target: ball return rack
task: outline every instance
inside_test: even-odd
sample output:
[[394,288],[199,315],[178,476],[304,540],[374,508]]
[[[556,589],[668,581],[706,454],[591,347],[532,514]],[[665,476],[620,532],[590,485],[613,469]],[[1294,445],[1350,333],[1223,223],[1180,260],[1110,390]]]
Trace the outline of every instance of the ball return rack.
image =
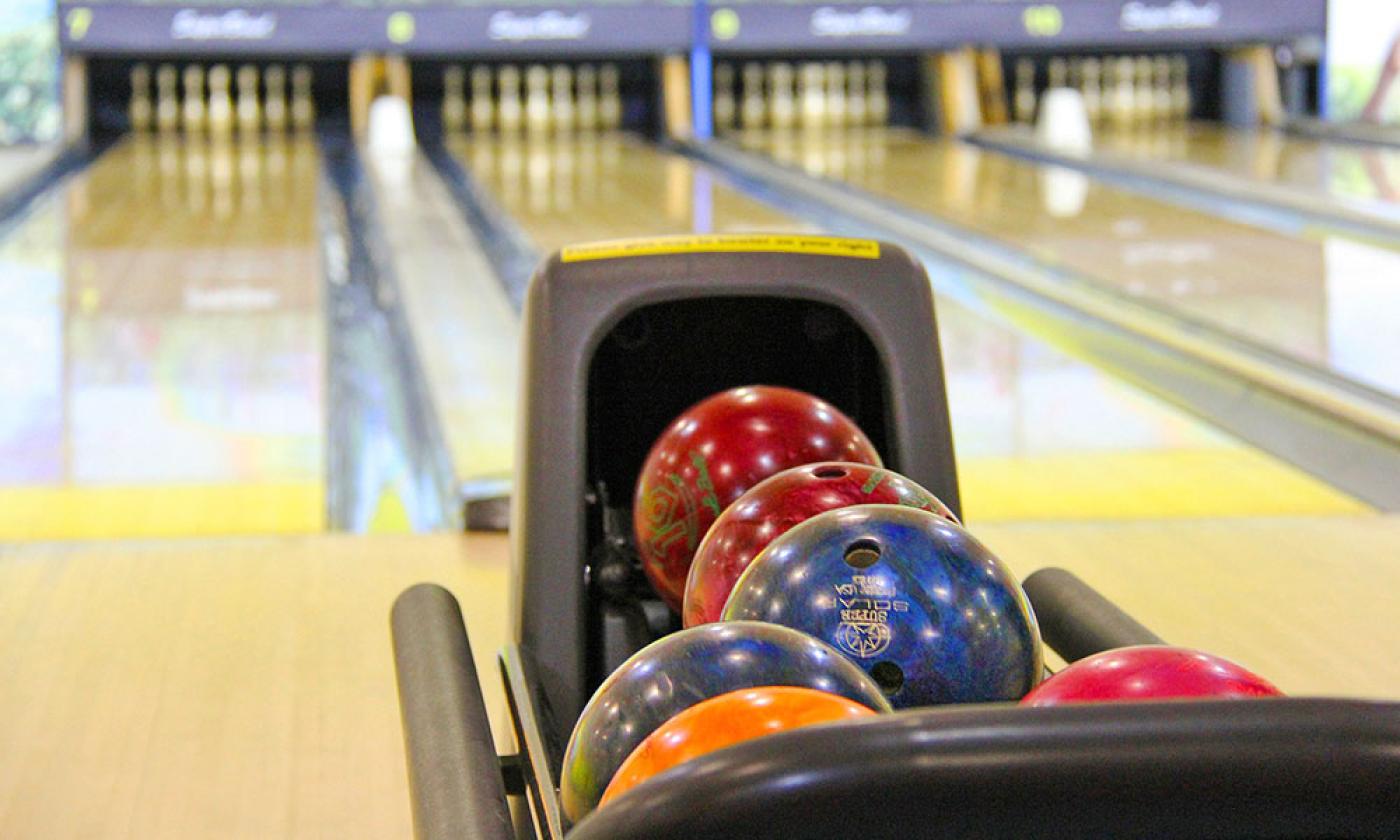
[[[537,838],[544,840],[704,840],[708,838],[1115,837],[1400,837],[1400,704],[1307,698],[1090,705],[1042,708],[987,704],[908,710],[860,722],[799,730],[722,749],[659,775],[570,827],[559,810],[557,776],[571,726],[598,682],[632,653],[679,624],[645,587],[629,540],[630,490],[651,442],[673,416],[708,394],[746,383],[785,385],[815,393],[850,415],[876,444],[887,466],[919,482],[959,513],[955,464],[932,295],[923,268],[890,243],[805,236],[753,235],[639,240],[566,249],[543,264],[531,284],[525,311],[522,424],[512,517],[514,639],[499,655],[517,753],[498,757],[460,607],[449,592],[430,583],[412,587],[397,598],[391,617],[416,837],[422,840]],[[1045,568],[1024,580],[1046,643],[1068,662],[1114,647],[1163,641],[1069,572]]]

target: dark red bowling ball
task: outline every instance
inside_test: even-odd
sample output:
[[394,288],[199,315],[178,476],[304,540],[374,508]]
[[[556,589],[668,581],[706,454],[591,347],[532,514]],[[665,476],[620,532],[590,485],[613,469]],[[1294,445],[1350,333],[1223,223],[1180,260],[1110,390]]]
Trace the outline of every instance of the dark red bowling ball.
[[1068,666],[1028,693],[1021,701],[1025,705],[1046,706],[1084,702],[1160,700],[1194,698],[1243,698],[1281,696],[1282,692],[1266,680],[1224,658],[1191,649],[1159,645],[1128,647],[1106,651],[1080,660]]
[[872,444],[856,424],[834,407],[813,395],[787,388],[755,385],[731,389],[704,399],[681,414],[658,438],[644,463],[634,495],[634,531],[645,571],[657,593],[674,609],[679,611],[693,554],[710,526],[728,505],[761,480],[790,467],[820,461],[845,461],[880,466],[880,459]]
[[824,462],[791,468],[766,479],[745,492],[718,517],[696,551],[685,590],[683,618],[687,627],[720,620],[724,604],[740,575],[769,543],[801,522],[828,510],[863,504],[895,504],[927,510],[956,523],[957,519],[941,501],[915,482],[877,466],[842,462]]

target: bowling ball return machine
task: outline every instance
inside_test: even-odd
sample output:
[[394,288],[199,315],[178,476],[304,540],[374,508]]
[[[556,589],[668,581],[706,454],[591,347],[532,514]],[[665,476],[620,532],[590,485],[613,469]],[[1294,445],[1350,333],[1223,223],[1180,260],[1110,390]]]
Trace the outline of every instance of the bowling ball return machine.
[[[891,467],[917,481],[958,512],[957,482],[933,300],[923,268],[890,243],[821,237],[756,235],[687,237],[605,243],[566,249],[545,262],[532,282],[525,310],[522,423],[511,532],[514,639],[499,655],[517,753],[498,756],[460,608],[446,589],[422,583],[399,596],[391,616],[416,836],[423,840],[529,837],[578,840],[843,837],[1400,837],[1400,704],[1298,698],[1026,708],[998,703],[910,710],[862,723],[795,731],[719,750],[660,775],[569,827],[560,812],[557,789],[564,747],[578,714],[598,683],[632,653],[680,624],[645,586],[630,541],[631,489],[652,440],[683,409],[714,392],[749,383],[782,385],[815,393],[855,419]],[[1025,580],[1046,643],[1069,662],[1114,647],[1163,641],[1067,571],[1045,568]]]

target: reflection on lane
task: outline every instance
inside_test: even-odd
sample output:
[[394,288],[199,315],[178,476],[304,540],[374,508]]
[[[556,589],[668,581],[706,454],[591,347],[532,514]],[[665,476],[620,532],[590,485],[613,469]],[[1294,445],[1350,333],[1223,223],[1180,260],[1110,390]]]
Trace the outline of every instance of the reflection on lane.
[[1380,282],[1400,276],[1400,253],[1342,237],[1325,236],[1321,241],[1287,236],[1169,205],[1095,182],[1079,171],[1030,163],[963,143],[893,129],[867,132],[745,135],[741,143],[812,174],[844,181],[917,210],[939,216],[1029,254],[1045,266],[1065,269],[1134,297],[1144,299],[1391,394],[1400,394],[1400,367],[1388,362],[1400,356],[1400,331],[1393,328],[1400,311],[1400,282]]
[[0,539],[62,538],[313,531],[324,527],[324,331],[315,212],[318,160],[311,140],[230,146],[144,138],[123,142],[49,196],[0,245],[0,344],[20,349],[0,364]]
[[1233,176],[1269,185],[1278,185],[1316,193],[1394,215],[1400,208],[1388,205],[1400,204],[1400,150],[1379,146],[1328,141],[1288,134],[1271,128],[1234,128],[1212,123],[1192,123],[1131,127],[1104,126],[1095,130],[1095,149],[1145,161],[1191,165],[1222,170]]
[[540,250],[547,252],[581,240],[640,235],[791,229],[794,224],[786,217],[731,190],[715,188],[713,174],[680,157],[662,154],[631,135],[582,133],[575,136],[510,138],[463,136],[449,141],[448,147],[473,176],[488,188],[501,208],[518,221]]
[[[1362,507],[1329,488],[1072,359],[939,296],[939,318],[966,515],[975,521],[1002,519],[1137,517],[1352,511]],[[449,148],[542,250],[586,240],[685,232],[808,227],[722,185],[705,170],[633,139],[619,137],[586,141],[475,139],[454,141]]]

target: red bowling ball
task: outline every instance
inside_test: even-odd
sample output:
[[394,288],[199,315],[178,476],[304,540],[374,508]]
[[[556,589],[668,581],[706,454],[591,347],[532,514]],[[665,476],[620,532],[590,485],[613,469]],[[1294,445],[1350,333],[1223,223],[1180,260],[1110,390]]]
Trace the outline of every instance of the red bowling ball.
[[788,388],[754,385],[718,393],[689,408],[667,427],[653,446],[643,466],[634,495],[634,530],[644,569],[655,590],[674,609],[680,611],[691,560],[703,536],[727,506],[760,481],[790,467],[821,461],[844,461],[879,466],[881,461],[871,442],[855,423],[828,403],[812,395]]
[[1282,696],[1282,692],[1269,682],[1232,662],[1217,656],[1190,649],[1166,646],[1137,646],[1106,651],[1073,663],[1028,693],[1020,702],[1033,706],[1051,706],[1071,703],[1117,701],[1140,701],[1197,698],[1249,698]]
[[854,463],[824,462],[791,468],[758,483],[722,512],[697,549],[686,586],[683,617],[686,627],[720,620],[720,613],[739,576],[769,543],[803,521],[828,510],[864,504],[897,504],[929,511],[956,523],[958,519],[943,503],[917,483],[880,467]]

